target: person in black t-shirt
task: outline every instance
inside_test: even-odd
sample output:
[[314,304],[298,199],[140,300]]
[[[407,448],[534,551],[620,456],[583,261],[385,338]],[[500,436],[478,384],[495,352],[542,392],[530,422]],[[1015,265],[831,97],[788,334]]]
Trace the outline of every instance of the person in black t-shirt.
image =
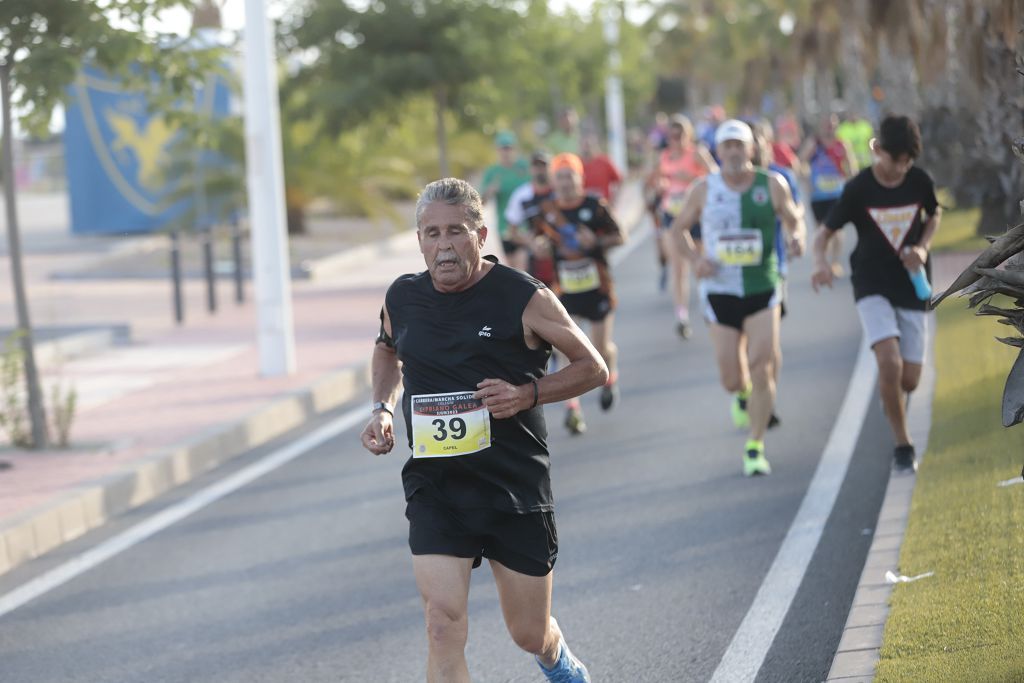
[[[601,392],[600,403],[603,410],[609,410],[618,398],[617,349],[612,337],[616,299],[613,280],[606,251],[623,243],[625,237],[604,200],[583,193],[583,161],[574,154],[565,153],[554,156],[550,165],[555,196],[538,203],[531,215],[530,223],[536,234],[546,236],[553,242],[557,281],[553,285],[567,311],[576,319],[589,321],[590,338],[608,365],[610,376]],[[586,430],[581,405],[576,398],[568,402],[565,425],[571,434],[576,435]]]
[[[825,258],[827,244],[846,222],[854,223],[859,241],[851,256],[852,282],[857,309],[866,338],[875,354],[879,370],[879,387],[886,415],[896,438],[894,465],[900,471],[916,471],[916,456],[908,431],[905,409],[907,394],[917,388],[925,358],[930,317],[927,313],[930,275],[929,249],[940,219],[940,210],[930,175],[912,164],[921,152],[921,137],[917,125],[906,116],[889,116],[881,122],[879,138],[871,141],[874,163],[846,184],[840,198],[819,229],[814,243],[815,263],[812,287],[831,286],[834,278]],[[917,289],[911,278],[918,278]]]
[[[468,631],[467,605],[471,570],[488,557],[509,631],[518,645],[534,655],[549,680],[590,683],[586,668],[571,654],[551,613],[552,570],[558,551],[542,404],[570,399],[604,383],[608,376],[607,365],[552,292],[532,276],[480,256],[487,234],[479,193],[463,180],[448,178],[427,185],[416,204],[417,235],[428,270],[399,278],[389,287],[381,313],[381,330],[372,356],[373,416],[360,437],[365,448],[376,455],[390,452],[395,444],[393,403],[404,385],[403,410],[412,454],[402,470],[414,572],[424,603],[429,640],[428,680],[469,681],[464,649]],[[553,347],[568,358],[568,366],[547,376],[544,369]]]

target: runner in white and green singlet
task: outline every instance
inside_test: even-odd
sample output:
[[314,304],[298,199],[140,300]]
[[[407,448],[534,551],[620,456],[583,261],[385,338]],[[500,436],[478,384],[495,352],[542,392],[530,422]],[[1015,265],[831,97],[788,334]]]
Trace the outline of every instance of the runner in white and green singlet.
[[[695,182],[687,195],[682,208],[671,227],[684,256],[691,260],[700,283],[705,315],[709,322],[723,387],[733,395],[732,418],[738,428],[749,427],[750,435],[745,448],[744,473],[749,476],[771,473],[764,446],[764,432],[778,421],[773,412],[775,396],[775,363],[778,356],[781,289],[777,251],[775,247],[776,221],[780,220],[789,238],[788,253],[795,257],[802,254],[806,231],[801,214],[782,175],[752,166],[753,134],[748,125],[736,119],[722,123],[714,136],[722,170]],[[700,220],[703,240],[697,247],[687,228]]]

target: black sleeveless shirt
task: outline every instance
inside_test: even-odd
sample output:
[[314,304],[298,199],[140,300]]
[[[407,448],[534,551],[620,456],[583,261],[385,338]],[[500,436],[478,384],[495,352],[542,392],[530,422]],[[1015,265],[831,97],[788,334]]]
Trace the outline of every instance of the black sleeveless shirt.
[[[522,316],[529,301],[545,284],[520,271],[496,263],[476,284],[463,292],[441,293],[434,288],[429,272],[401,276],[389,287],[385,301],[397,355],[402,364],[404,391],[402,407],[412,450],[411,396],[477,390],[477,384],[487,378],[501,379],[518,386],[543,376],[551,351],[549,345],[533,350],[525,344]],[[543,409],[539,406],[502,420],[491,417],[491,445],[477,453],[455,457],[409,459],[401,472],[407,501],[419,490],[439,504],[461,508],[486,508],[518,513],[553,510]]]

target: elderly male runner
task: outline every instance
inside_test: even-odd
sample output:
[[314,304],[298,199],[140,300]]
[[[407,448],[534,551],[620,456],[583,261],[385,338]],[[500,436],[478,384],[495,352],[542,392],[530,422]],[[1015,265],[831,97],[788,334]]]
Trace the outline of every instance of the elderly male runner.
[[[754,139],[750,126],[736,119],[723,122],[715,132],[715,143],[722,170],[695,181],[671,227],[700,280],[702,297],[724,389],[734,394],[732,412],[736,427],[750,426],[743,461],[746,476],[770,474],[770,466],[765,456],[764,435],[772,420],[776,388],[774,366],[778,357],[781,291],[776,240],[776,220],[781,221],[789,240],[788,253],[800,257],[804,246],[805,228],[801,211],[795,205],[785,180],[778,174],[752,165]],[[698,220],[702,227],[702,244],[699,252],[688,231]]]
[[[427,682],[462,683],[470,680],[464,652],[468,633],[467,605],[471,571],[485,557],[489,558],[506,624],[516,645],[533,654],[550,682],[590,682],[586,668],[572,655],[551,613],[552,569],[558,552],[542,404],[569,399],[604,384],[609,374],[603,360],[549,289],[527,274],[481,257],[486,235],[480,196],[466,181],[448,178],[427,185],[417,203],[417,235],[428,271],[398,278],[387,292],[381,315],[381,331],[372,356],[373,416],[360,437],[365,448],[379,456],[394,447],[393,408],[401,380],[404,384],[403,410],[412,454],[402,471],[410,525],[409,540],[416,579],[424,604],[429,647]],[[548,376],[544,371],[553,346],[567,357],[569,365]]]

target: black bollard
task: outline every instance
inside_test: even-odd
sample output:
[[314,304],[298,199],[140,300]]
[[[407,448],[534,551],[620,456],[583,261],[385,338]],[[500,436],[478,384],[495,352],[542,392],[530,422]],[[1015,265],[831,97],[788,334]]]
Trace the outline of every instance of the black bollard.
[[178,325],[184,324],[184,307],[182,289],[181,256],[180,251],[180,235],[178,230],[174,229],[170,233],[171,248],[170,253],[171,265],[171,273],[173,289],[173,300],[175,320]]
[[241,304],[245,301],[243,264],[242,257],[242,235],[240,221],[237,216],[232,219],[231,226],[231,235],[233,266],[233,274],[235,285],[235,295],[236,303]]
[[207,300],[208,312],[212,314],[216,312],[217,308],[216,285],[216,276],[214,270],[214,259],[213,230],[212,226],[208,226],[202,230],[203,238],[203,249],[204,271],[207,289]]

